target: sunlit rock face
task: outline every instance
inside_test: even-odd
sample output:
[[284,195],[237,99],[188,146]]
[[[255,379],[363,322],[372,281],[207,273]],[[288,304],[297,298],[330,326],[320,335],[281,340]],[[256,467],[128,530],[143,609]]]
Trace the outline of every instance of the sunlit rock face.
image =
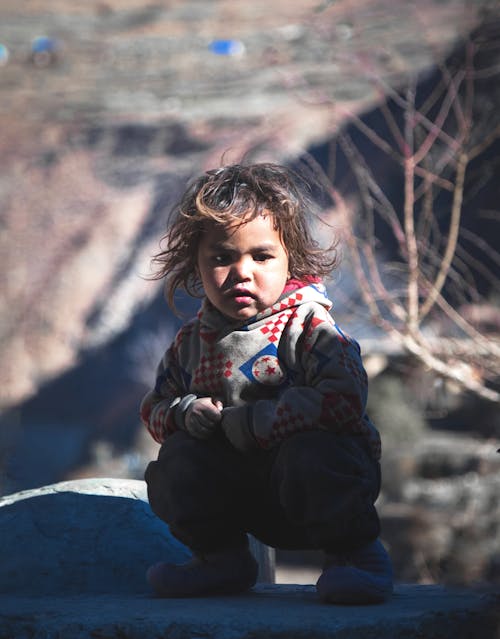
[[17,2],[6,0],[0,9],[3,45],[10,55],[2,61],[0,83],[0,156],[2,228],[0,250],[3,272],[8,273],[0,298],[2,363],[0,381],[0,410],[32,397],[42,385],[79,363],[82,352],[113,338],[127,327],[134,313],[159,290],[143,281],[169,206],[177,199],[187,177],[222,160],[239,160],[245,153],[276,160],[300,154],[312,144],[325,141],[351,116],[379,102],[381,85],[401,86],[410,72],[427,70],[478,22],[483,2],[466,9],[463,2],[433,3],[419,12],[401,2],[396,13],[391,2],[360,2],[353,13],[348,2],[280,2],[220,0],[206,4],[178,1],[147,7],[137,0],[124,4],[115,0],[78,7],[64,0],[47,7],[39,4],[18,10]]

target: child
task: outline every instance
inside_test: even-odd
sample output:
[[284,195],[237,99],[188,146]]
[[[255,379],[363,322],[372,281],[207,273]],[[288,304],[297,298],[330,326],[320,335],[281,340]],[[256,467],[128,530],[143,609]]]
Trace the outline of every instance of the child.
[[183,565],[159,563],[148,569],[147,579],[159,597],[182,597],[241,592],[254,586],[258,567],[249,550],[247,532],[276,549],[322,549],[325,553],[325,568],[316,585],[321,600],[334,603],[372,603],[385,601],[392,591],[391,563],[379,539],[379,521],[374,504],[380,489],[380,439],[366,414],[367,380],[357,343],[339,329],[329,313],[331,306],[320,278],[328,275],[336,263],[335,252],[321,249],[307,228],[307,197],[292,171],[274,164],[231,165],[204,174],[189,187],[168,230],[166,248],[155,257],[160,266],[158,277],[166,277],[169,304],[178,288],[196,296],[202,289],[205,297],[197,317],[182,327],[158,367],[156,385],[141,403],[141,418],[155,440],[161,444],[158,460],[149,464],[145,475],[151,507],[169,526],[172,534],[192,550],[194,559]]

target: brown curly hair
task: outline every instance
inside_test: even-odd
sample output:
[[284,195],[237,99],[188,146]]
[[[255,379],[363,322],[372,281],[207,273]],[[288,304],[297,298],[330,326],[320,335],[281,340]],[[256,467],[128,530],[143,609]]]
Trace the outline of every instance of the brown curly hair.
[[199,240],[209,224],[242,224],[266,212],[272,215],[275,229],[279,232],[284,247],[288,254],[290,278],[301,279],[308,276],[326,277],[337,265],[336,240],[326,250],[314,239],[308,223],[311,216],[312,206],[308,185],[299,174],[284,166],[270,163],[235,164],[208,171],[193,181],[188,187],[180,202],[171,211],[169,227],[160,244],[166,247],[153,257],[153,263],[159,265],[152,279],[165,279],[167,299],[170,306],[175,309],[174,296],[177,289],[183,289],[192,296],[199,296],[202,292],[197,265]]

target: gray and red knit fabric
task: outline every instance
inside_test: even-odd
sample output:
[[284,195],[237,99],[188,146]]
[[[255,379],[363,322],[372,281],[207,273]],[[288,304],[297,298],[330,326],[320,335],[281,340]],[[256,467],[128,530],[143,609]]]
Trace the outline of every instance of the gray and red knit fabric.
[[208,397],[221,400],[224,406],[235,407],[230,413],[232,421],[245,420],[257,445],[267,450],[296,432],[314,429],[324,429],[366,438],[375,459],[380,459],[380,436],[365,412],[367,396],[367,379],[357,342],[339,328],[330,314],[332,304],[327,297],[324,285],[319,281],[293,282],[288,283],[280,299],[271,307],[243,323],[230,320],[218,311],[205,299],[197,316],[182,327],[158,366],[155,388],[146,395],[141,405],[141,419],[155,440],[161,444],[173,432],[184,427],[184,415],[191,402],[198,397]]

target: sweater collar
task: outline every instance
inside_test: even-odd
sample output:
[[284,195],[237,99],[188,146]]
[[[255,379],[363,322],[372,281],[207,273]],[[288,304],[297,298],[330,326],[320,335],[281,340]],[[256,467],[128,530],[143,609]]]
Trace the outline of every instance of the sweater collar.
[[332,308],[332,302],[328,299],[326,289],[320,278],[310,276],[301,280],[295,279],[288,280],[282,293],[276,302],[253,317],[242,322],[233,320],[220,313],[210,302],[208,298],[204,298],[198,316],[200,323],[207,329],[214,330],[224,328],[243,330],[251,330],[255,324],[275,314],[307,302],[315,302],[320,304],[328,310]]

